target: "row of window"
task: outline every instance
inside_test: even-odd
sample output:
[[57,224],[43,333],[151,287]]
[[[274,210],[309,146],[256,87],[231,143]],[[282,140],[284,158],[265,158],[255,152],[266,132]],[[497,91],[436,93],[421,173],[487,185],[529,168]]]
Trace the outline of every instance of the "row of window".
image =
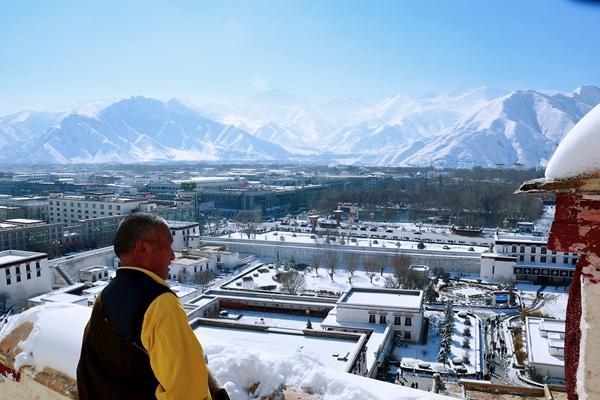
[[[12,279],[11,272],[10,268],[6,268],[5,271],[6,285],[8,286],[12,284]],[[15,266],[15,277],[16,283],[21,282],[21,270],[20,266]],[[30,264],[26,264],[25,271],[27,281],[32,278],[32,272]],[[36,277],[41,277],[41,268],[38,261],[36,263],[36,267],[35,269]]]
[[[111,210],[113,209],[113,205],[108,203],[107,207],[110,211]],[[99,204],[99,209],[103,209],[105,208],[105,204]],[[84,208],[90,208],[89,205],[90,203],[84,203]],[[92,208],[96,208],[97,204],[95,203],[91,203],[91,209]],[[60,201],[56,201],[56,206],[60,207],[61,203]],[[67,207],[67,203],[65,200],[62,205],[64,206],[62,207]],[[75,202],[70,202],[70,207],[74,207]],[[116,210],[120,210],[121,206],[120,205],[116,205]],[[81,203],[77,201],[77,207],[81,208]],[[52,200],[51,199],[49,203],[52,207],[54,204]]]
[[[398,316],[394,316],[394,325],[402,325],[401,321],[402,317]],[[386,315],[380,315],[379,318],[379,323],[382,324],[386,324],[387,320]],[[412,322],[411,317],[405,317],[404,325],[407,326],[411,326]],[[374,314],[370,314],[369,317],[369,323],[376,323],[376,315]]]
[[[548,250],[547,247],[541,247],[540,250],[540,254],[548,254]],[[535,246],[530,246],[530,252],[531,254],[535,254],[537,250],[536,251],[537,247]],[[523,246],[519,246],[519,253],[525,253],[526,247],[526,246],[521,245]],[[511,252],[513,253],[517,253],[517,246],[512,244],[511,248]],[[551,251],[552,256],[553,255],[557,255],[557,251]],[[570,252],[564,252],[563,255],[568,256]]]
[[[540,256],[539,258],[539,262],[544,263],[548,262],[548,258],[545,256]],[[552,256],[549,260],[550,263],[556,264],[557,262],[557,257]],[[531,255],[533,256],[530,256],[530,262],[537,262],[537,260],[536,256]],[[569,264],[569,258],[567,257],[563,257],[563,264]],[[525,256],[523,255],[519,255],[519,262],[524,262],[525,258]],[[574,265],[576,264],[578,259],[574,257],[574,258],[571,259],[571,264]],[[512,254],[513,257],[516,257],[516,254]]]

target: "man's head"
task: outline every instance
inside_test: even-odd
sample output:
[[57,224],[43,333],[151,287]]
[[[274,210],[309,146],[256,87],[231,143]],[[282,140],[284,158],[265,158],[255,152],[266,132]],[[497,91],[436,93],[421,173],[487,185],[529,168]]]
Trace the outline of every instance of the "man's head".
[[114,242],[114,249],[121,262],[121,265],[132,266],[143,268],[153,272],[164,279],[168,276],[170,262],[174,259],[174,254],[171,248],[172,240],[172,236],[169,228],[164,219],[150,214],[142,213],[136,213],[128,216],[122,221],[116,234]]

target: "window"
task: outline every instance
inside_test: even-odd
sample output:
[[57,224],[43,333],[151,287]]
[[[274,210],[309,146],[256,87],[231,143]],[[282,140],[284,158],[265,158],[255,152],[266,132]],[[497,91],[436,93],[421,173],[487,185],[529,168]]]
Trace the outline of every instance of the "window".
[[374,314],[370,314],[369,317],[369,323],[373,323],[377,322],[375,320],[375,316]]
[[385,324],[386,322],[386,316],[384,315],[380,315],[379,319],[379,323],[381,324]]
[[11,285],[11,279],[12,278],[8,277],[6,279],[6,285]]
[[532,255],[530,258],[531,263],[532,262],[535,262],[535,256]]
[[524,253],[525,251],[525,246],[520,246],[520,253]]
[[547,254],[547,249],[546,247],[542,247],[541,250],[541,254]]
[[568,264],[568,257],[564,257],[563,259],[563,263],[566,264]]
[[16,266],[15,270],[17,275],[20,274],[20,266]]
[[540,262],[544,262],[544,264],[547,260],[546,261],[546,256],[541,256],[540,258]]
[[394,324],[397,325],[401,325],[401,317],[397,316],[395,316],[394,320]]
[[536,253],[536,248],[535,246],[531,246],[531,253],[534,254]]
[[576,265],[577,261],[576,257],[575,259],[574,257],[572,260],[572,265]]
[[412,325],[411,318],[412,317],[406,317],[405,320],[405,324],[406,326],[410,326]]
[[516,247],[517,246],[513,245],[511,251],[513,252],[511,253],[516,253],[517,249],[516,251]]
[[29,264],[26,264],[26,272],[31,272],[31,269]]
[[21,276],[19,275],[16,276],[16,282],[18,282],[16,283],[21,282]]
[[29,272],[25,275],[27,276],[27,280],[31,279],[31,273]]
[[551,260],[552,263],[556,263],[556,257],[552,257]]
[[519,261],[523,262],[524,260],[524,256],[522,255],[519,256]]
[[410,341],[411,337],[411,332],[409,331],[405,331],[404,334],[404,339],[409,339]]

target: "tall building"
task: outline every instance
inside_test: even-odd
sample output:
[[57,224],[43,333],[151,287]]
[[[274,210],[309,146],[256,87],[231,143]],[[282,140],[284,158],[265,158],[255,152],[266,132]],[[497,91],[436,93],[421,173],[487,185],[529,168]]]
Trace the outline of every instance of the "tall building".
[[96,218],[125,215],[129,214],[134,210],[139,208],[142,203],[148,203],[144,200],[118,197],[111,193],[92,193],[79,196],[67,196],[61,192],[56,193],[51,193],[49,197],[49,222],[62,222],[66,224],[73,224],[80,220],[86,220]]

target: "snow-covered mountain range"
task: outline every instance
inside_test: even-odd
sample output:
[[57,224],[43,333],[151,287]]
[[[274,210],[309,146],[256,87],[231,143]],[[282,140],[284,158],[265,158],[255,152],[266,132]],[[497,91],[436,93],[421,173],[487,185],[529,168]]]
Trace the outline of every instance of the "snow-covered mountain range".
[[521,164],[531,167],[545,165],[560,141],[577,122],[600,101],[600,87],[583,86],[570,93],[550,93],[531,90],[520,90],[509,92],[487,88],[418,97],[394,96],[371,106],[354,99],[337,100],[323,105],[314,105],[296,96],[280,91],[262,93],[244,103],[226,105],[173,100],[165,102],[143,97],[134,97],[113,103],[95,114],[79,113],[43,113],[27,111],[0,118],[0,162],[61,163],[135,162],[148,161],[278,161],[331,162],[387,166],[419,166],[462,167]]

